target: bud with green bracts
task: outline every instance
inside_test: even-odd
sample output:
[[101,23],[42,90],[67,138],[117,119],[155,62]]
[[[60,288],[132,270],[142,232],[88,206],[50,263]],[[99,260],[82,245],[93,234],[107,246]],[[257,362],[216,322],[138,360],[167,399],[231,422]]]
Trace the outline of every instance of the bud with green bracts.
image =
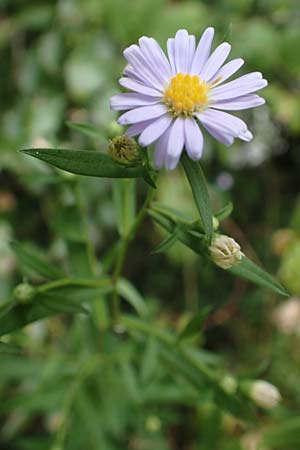
[[123,165],[128,166],[136,166],[140,164],[140,157],[138,147],[136,141],[132,138],[125,135],[116,136],[109,141],[109,145],[108,152],[111,158],[116,162]]

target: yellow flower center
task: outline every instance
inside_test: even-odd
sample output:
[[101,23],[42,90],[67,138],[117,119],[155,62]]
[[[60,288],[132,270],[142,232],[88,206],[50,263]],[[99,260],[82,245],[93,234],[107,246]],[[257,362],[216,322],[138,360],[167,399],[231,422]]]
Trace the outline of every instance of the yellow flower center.
[[169,85],[164,94],[164,102],[170,109],[170,111],[173,115],[178,116],[182,115],[187,116],[200,111],[207,105],[208,99],[208,94],[211,84],[203,80],[202,81],[198,75],[192,75],[179,73],[172,78]]

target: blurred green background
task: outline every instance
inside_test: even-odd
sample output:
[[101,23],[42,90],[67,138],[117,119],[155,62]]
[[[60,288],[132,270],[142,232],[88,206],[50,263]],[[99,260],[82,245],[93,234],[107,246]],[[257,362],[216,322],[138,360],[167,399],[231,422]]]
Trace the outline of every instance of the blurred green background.
[[[0,0],[0,95],[1,99],[0,144],[0,301],[5,302],[16,284],[29,278],[41,282],[19,264],[9,246],[11,239],[18,240],[63,266],[76,275],[85,276],[85,266],[80,253],[81,231],[78,227],[74,188],[79,192],[82,209],[87,215],[87,226],[101,264],[109,264],[109,249],[117,237],[115,212],[112,200],[112,181],[71,176],[17,152],[21,148],[41,146],[106,150],[108,138],[121,131],[115,122],[116,114],[109,110],[109,96],[119,91],[117,81],[124,67],[122,50],[143,35],[154,36],[162,46],[181,27],[198,37],[208,25],[216,28],[215,46],[225,39],[232,44],[232,56],[245,58],[244,72],[261,71],[270,84],[263,92],[267,105],[242,114],[255,137],[250,144],[238,142],[228,149],[206,136],[203,164],[216,210],[231,199],[235,207],[232,217],[224,223],[223,230],[238,241],[247,255],[278,276],[291,293],[293,300],[281,300],[273,294],[249,285],[202,261],[178,243],[166,254],[150,255],[151,251],[162,238],[161,231],[146,219],[126,261],[125,274],[144,296],[157,322],[175,329],[199,306],[212,305],[213,309],[200,343],[212,358],[219,358],[233,374],[247,373],[268,379],[280,389],[283,399],[281,406],[267,415],[258,410],[249,421],[235,417],[213,403],[208,387],[203,387],[203,395],[195,397],[194,392],[174,374],[176,384],[157,358],[157,345],[154,341],[141,342],[121,341],[105,332],[101,307],[96,307],[92,317],[62,315],[28,326],[22,331],[5,336],[2,342],[11,346],[0,348],[0,448],[4,450],[84,449],[95,450],[294,450],[300,450],[300,201],[299,184],[300,162],[300,9],[298,0],[193,0],[187,1],[145,0]],[[157,199],[192,215],[195,207],[180,168],[160,177]],[[86,137],[66,125],[68,121],[91,123],[100,129],[99,136]],[[138,186],[138,197],[141,201],[146,188],[141,182]]]

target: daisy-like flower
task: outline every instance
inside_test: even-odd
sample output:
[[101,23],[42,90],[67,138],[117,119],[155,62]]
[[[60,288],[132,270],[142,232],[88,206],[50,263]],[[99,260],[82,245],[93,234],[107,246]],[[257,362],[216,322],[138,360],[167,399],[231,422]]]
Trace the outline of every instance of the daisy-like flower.
[[154,166],[158,169],[164,166],[169,170],[175,169],[184,148],[191,160],[198,160],[202,157],[203,143],[202,126],[216,139],[227,146],[231,145],[236,137],[248,143],[253,137],[244,121],[222,110],[241,110],[265,104],[264,99],[253,93],[267,86],[267,82],[259,72],[253,72],[242,76],[232,81],[223,83],[229,78],[243,65],[244,61],[240,58],[234,59],[224,64],[230,52],[231,46],[226,42],[221,44],[210,54],[214,33],[214,28],[206,28],[196,48],[195,36],[191,35],[185,30],[179,30],[173,38],[167,41],[167,57],[155,39],[147,37],[139,38],[139,45],[132,45],[123,52],[128,63],[123,76],[119,81],[121,86],[131,91],[111,97],[111,109],[116,110],[127,110],[117,121],[122,125],[130,125],[126,132],[127,136],[139,136],[139,144],[144,147],[156,142],[154,158]]

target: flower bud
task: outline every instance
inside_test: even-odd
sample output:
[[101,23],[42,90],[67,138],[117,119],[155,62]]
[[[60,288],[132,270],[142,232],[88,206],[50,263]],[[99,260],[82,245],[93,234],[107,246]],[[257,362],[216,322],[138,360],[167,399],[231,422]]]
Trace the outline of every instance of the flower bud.
[[254,431],[250,431],[242,436],[241,441],[241,446],[243,450],[267,450],[266,447],[262,446],[262,435],[260,432]]
[[294,334],[300,336],[300,298],[292,298],[284,302],[277,306],[273,312],[272,316],[272,320],[277,329],[286,335],[290,335]]
[[110,139],[117,135],[121,134],[123,132],[124,128],[124,127],[120,125],[115,121],[112,121],[108,123],[105,130],[107,135]]
[[140,162],[140,158],[136,141],[132,138],[125,135],[117,136],[109,141],[109,145],[108,152],[111,158],[116,162],[123,165],[132,166],[136,165]]
[[21,303],[27,303],[31,301],[35,294],[35,288],[32,286],[26,283],[22,283],[18,285],[14,288],[13,294],[14,298]]
[[239,263],[244,255],[241,250],[240,246],[234,239],[229,237],[225,235],[217,235],[213,240],[212,244],[209,248],[210,254],[212,259],[215,264],[224,269],[228,269],[235,265]]
[[224,392],[230,395],[232,395],[236,393],[238,386],[238,384],[236,380],[233,376],[229,375],[227,375],[223,377],[220,382],[220,386]]
[[275,386],[268,382],[263,380],[256,380],[252,382],[247,382],[242,385],[241,384],[241,388],[248,397],[251,398],[254,403],[258,406],[265,409],[272,409],[276,407],[281,399],[281,396],[279,391]]
[[146,426],[147,431],[151,432],[152,433],[159,432],[161,428],[161,422],[159,418],[159,417],[152,415],[146,419],[145,427]]

